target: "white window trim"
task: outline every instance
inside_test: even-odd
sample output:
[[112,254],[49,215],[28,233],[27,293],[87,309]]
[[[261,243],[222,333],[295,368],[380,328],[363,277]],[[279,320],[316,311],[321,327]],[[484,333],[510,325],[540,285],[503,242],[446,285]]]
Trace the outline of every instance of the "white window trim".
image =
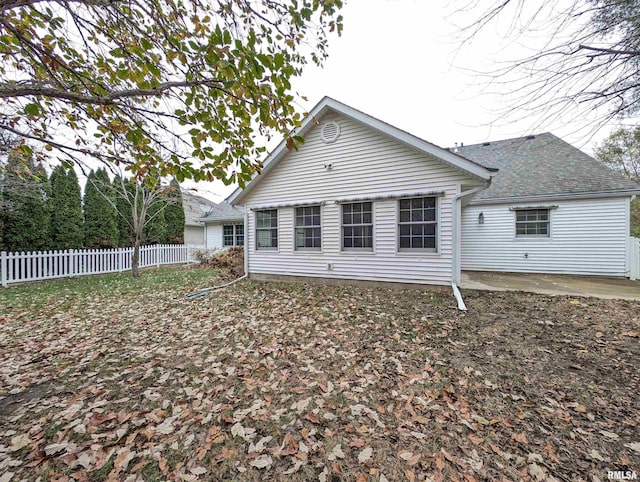
[[[441,209],[440,196],[436,195],[426,195],[424,196],[410,196],[397,199],[395,212],[396,217],[395,222],[395,233],[396,255],[401,256],[441,256],[442,252],[441,245],[441,218],[440,211]],[[417,197],[431,197],[435,198],[435,219],[436,229],[435,240],[436,246],[435,250],[420,248],[400,248],[400,201],[404,199],[410,199]]]
[[[244,228],[244,225],[240,223],[227,223],[222,225],[222,247],[225,248],[239,246],[244,246],[244,244],[237,244],[237,228],[240,227]],[[224,228],[230,225],[233,229],[233,235],[232,233],[233,240],[233,244],[229,245],[225,245],[225,239]],[[244,230],[243,232],[243,239],[244,237]]]
[[[294,253],[310,254],[315,253],[323,253],[325,242],[324,236],[323,219],[324,203],[320,203],[316,204],[293,205],[291,210],[293,231],[292,232],[292,244]],[[296,208],[312,207],[316,207],[316,206],[320,208],[320,248],[296,247]],[[314,226],[306,226],[309,227],[316,227]]]
[[[536,207],[509,208],[513,213],[513,238],[517,241],[526,241],[543,242],[552,240],[553,226],[552,222],[553,218],[552,212],[558,207],[556,206],[534,206]],[[517,215],[518,211],[527,211],[530,210],[548,210],[548,235],[530,235],[527,234],[517,235]]]
[[[365,201],[343,202],[337,204],[339,209],[340,237],[339,241],[340,247],[340,252],[350,255],[369,254],[374,254],[376,250],[376,224],[375,219],[376,207],[376,203],[370,200],[363,200]],[[360,204],[364,203],[371,203],[371,212],[372,220],[371,224],[372,234],[372,248],[359,248],[355,247],[347,248],[344,247],[344,235],[343,212],[343,205]],[[360,226],[368,226],[368,224],[361,224]],[[358,225],[348,225],[351,226],[356,226]]]
[[[256,251],[267,252],[279,252],[280,246],[280,220],[281,214],[279,210],[275,208],[269,208],[265,209],[258,209],[254,210],[254,222],[253,231],[255,238],[254,243],[254,247]],[[258,215],[258,211],[276,211],[276,219],[277,245],[276,247],[258,247],[258,221],[257,219]]]

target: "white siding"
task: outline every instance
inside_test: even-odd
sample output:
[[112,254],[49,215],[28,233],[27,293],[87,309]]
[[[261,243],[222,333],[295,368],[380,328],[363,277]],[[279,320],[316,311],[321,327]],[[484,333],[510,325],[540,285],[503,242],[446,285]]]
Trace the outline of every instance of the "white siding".
[[223,246],[223,229],[221,224],[211,224],[207,223],[206,226],[206,237],[205,235],[206,243],[206,249],[221,249]]
[[[336,120],[341,126],[341,136],[334,144],[324,144],[320,138],[320,128],[311,129],[300,151],[292,151],[247,194],[245,208],[313,202],[322,202],[322,252],[295,252],[294,247],[294,207],[282,207],[278,209],[279,246],[277,251],[255,250],[255,212],[249,211],[248,241],[250,273],[290,275],[436,284],[445,284],[451,281],[451,201],[462,185],[475,182],[469,176],[361,124],[335,114],[328,114],[319,123]],[[358,254],[341,251],[340,207],[335,200],[376,196],[411,194],[430,191],[444,191],[445,195],[438,198],[439,253],[410,254],[397,252],[397,199],[374,201],[374,252]],[[334,165],[330,171],[323,168],[328,162]]]
[[[462,269],[493,271],[623,276],[627,275],[626,256],[626,247],[629,230],[629,198],[614,198],[541,203],[470,206],[463,209],[462,222]],[[549,238],[515,238],[515,213],[510,206],[554,205],[559,207],[551,210],[551,234]],[[477,223],[480,211],[484,217],[484,224]]]

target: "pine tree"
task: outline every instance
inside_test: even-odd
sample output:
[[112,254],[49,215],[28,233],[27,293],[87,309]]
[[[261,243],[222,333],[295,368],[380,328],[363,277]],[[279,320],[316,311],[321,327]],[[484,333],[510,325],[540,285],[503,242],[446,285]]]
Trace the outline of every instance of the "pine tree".
[[59,165],[54,171],[51,177],[52,207],[51,218],[51,228],[52,248],[58,250],[82,248],[83,243],[83,220],[81,194],[77,176],[73,169],[67,169]]
[[165,211],[167,207],[167,199],[163,196],[149,207],[147,214],[147,219],[144,230],[144,244],[163,244],[167,243],[167,222],[165,218]]
[[3,200],[6,204],[3,210],[2,231],[2,238],[3,248],[9,251],[38,251],[48,249],[50,242],[49,234],[50,216],[48,199],[49,193],[48,178],[45,170],[41,165],[37,165],[30,159],[9,157],[4,180],[16,187],[4,193]]
[[117,213],[115,205],[115,198],[112,186],[107,173],[104,169],[90,172],[85,188],[84,205],[84,244],[86,248],[95,249],[117,247],[119,239]]
[[132,183],[126,181],[123,183],[121,176],[116,176],[113,181],[112,185],[116,199],[117,212],[118,244],[119,247],[133,247],[135,240],[135,234],[132,223],[132,205],[124,196],[118,193],[124,188],[128,190],[131,195],[133,194],[135,187]]
[[176,179],[173,179],[170,184],[167,195],[168,203],[170,203],[166,206],[164,214],[167,226],[167,231],[166,238],[169,243],[182,244],[184,241],[184,236],[185,214],[183,204],[183,200],[180,186]]

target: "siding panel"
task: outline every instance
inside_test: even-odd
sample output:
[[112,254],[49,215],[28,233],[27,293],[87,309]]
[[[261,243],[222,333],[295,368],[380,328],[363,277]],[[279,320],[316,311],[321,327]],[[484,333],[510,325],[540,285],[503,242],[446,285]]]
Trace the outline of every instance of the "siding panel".
[[[341,125],[341,136],[334,144],[324,144],[320,138],[320,128],[315,128],[308,133],[305,144],[297,151],[292,151],[254,187],[245,200],[245,208],[249,209],[249,225],[248,240],[250,273],[274,274],[435,284],[448,284],[451,279],[451,200],[462,184],[468,185],[480,183],[468,175],[365,126],[335,114],[328,114],[319,122],[336,121]],[[439,253],[406,254],[397,252],[397,200],[381,200],[373,202],[374,234],[374,251],[367,253],[341,252],[340,206],[334,202],[339,199],[416,193],[442,190],[445,195],[438,198]],[[294,207],[278,208],[279,247],[277,251],[255,250],[255,214],[250,208],[321,200],[322,234],[322,252],[297,252],[294,248]],[[333,165],[330,171],[323,167],[328,163]]]
[[[539,239],[515,238],[515,213],[509,210],[510,205],[469,206],[463,209],[462,220],[462,268],[468,270],[544,273],[554,273],[617,276],[626,276],[626,241],[628,234],[627,198],[568,201],[553,203],[559,207],[551,211],[551,237]],[[484,224],[478,224],[478,216],[481,211],[484,216]]]

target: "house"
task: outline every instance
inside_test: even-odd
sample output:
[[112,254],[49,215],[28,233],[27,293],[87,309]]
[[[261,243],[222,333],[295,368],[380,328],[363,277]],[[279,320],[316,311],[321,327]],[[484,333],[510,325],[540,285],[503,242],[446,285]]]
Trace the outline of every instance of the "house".
[[640,186],[613,171],[578,149],[549,133],[539,135],[460,147],[458,154],[487,166],[499,169],[490,186],[473,197],[462,211],[462,270],[572,274],[629,277],[630,202],[640,191]]
[[228,199],[231,204],[245,207],[246,245],[246,272],[253,277],[306,277],[428,284],[452,284],[456,293],[462,269],[571,273],[624,276],[628,273],[629,202],[640,188],[551,134],[453,149],[441,148],[332,99],[324,98],[310,113],[296,133],[306,139],[298,150],[289,150],[284,141],[266,158],[262,172],[254,177],[244,190],[237,189]]
[[205,240],[205,228],[203,223],[197,220],[205,215],[217,204],[205,198],[194,194],[188,191],[182,190],[182,199],[185,216],[184,239],[184,243],[190,245],[204,246]]
[[225,202],[217,204],[214,204],[206,215],[197,220],[205,225],[204,244],[206,249],[220,249],[235,246],[244,246],[245,236],[244,209],[239,207],[233,206]]

